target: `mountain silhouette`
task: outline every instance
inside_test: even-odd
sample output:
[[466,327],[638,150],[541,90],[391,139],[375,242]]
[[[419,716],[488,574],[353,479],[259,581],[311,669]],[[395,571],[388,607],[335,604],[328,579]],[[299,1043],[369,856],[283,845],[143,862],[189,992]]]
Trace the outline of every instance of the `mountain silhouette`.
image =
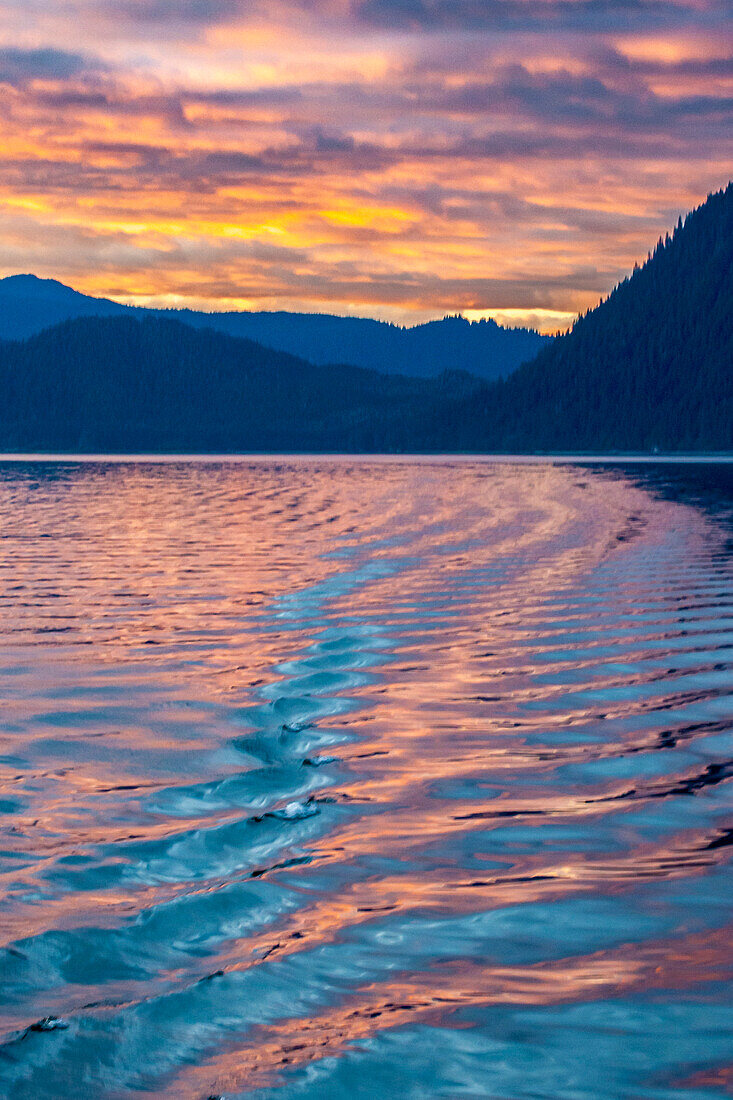
[[660,239],[645,263],[619,284],[605,300],[510,377],[442,408],[425,429],[436,447],[493,451],[666,451],[733,450],[733,186],[731,182],[677,224],[673,234]]
[[24,339],[64,321],[81,317],[130,315],[139,317],[162,316],[198,328],[206,328],[253,341],[318,364],[345,363],[391,373],[434,378],[446,370],[462,369],[488,380],[504,377],[537,354],[551,339],[528,329],[507,329],[490,320],[471,322],[457,315],[409,328],[365,318],[281,312],[241,312],[207,313],[184,309],[163,311],[129,306],[80,294],[59,282],[30,275],[19,275],[0,280],[0,339]]
[[[115,315],[77,317],[24,340],[0,342],[0,448],[5,450],[90,451],[474,451],[478,452],[733,451],[733,185],[728,185],[687,216],[603,302],[506,379],[488,383],[458,369],[425,379],[346,364],[319,364],[207,326],[198,328],[169,316],[112,305]],[[43,294],[60,308],[81,306],[72,290],[57,283],[42,281]],[[21,276],[4,284],[20,300],[35,283]],[[437,323],[437,332],[463,331],[456,320]],[[450,362],[463,363],[457,351]]]
[[113,316],[125,313],[125,307],[111,301],[89,297],[76,291],[56,280],[39,278],[31,274],[19,274],[0,280],[0,338],[12,340],[24,339],[46,329],[73,318],[88,316]]
[[0,344],[0,449],[8,451],[247,451],[390,450],[415,440],[416,427],[441,400],[468,391],[479,383],[471,375],[454,374],[428,380],[386,375],[350,365],[323,366],[208,329],[195,330],[171,318],[126,316],[76,318],[23,341]]

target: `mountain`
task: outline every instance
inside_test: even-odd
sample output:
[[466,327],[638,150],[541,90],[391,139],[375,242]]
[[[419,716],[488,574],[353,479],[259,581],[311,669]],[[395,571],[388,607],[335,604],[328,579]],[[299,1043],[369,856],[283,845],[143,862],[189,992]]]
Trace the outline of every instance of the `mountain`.
[[713,194],[658,244],[645,263],[614,289],[607,299],[505,381],[496,383],[437,411],[427,430],[435,446],[488,451],[666,451],[733,450],[733,182],[725,189]]
[[532,357],[551,340],[529,329],[505,329],[491,320],[471,322],[459,316],[408,328],[364,318],[281,312],[245,312],[205,313],[188,310],[150,310],[85,296],[56,281],[37,278],[31,275],[19,275],[0,280],[0,339],[24,339],[61,322],[85,316],[162,316],[198,328],[207,328],[259,343],[318,364],[347,363],[387,373],[399,373],[419,377],[434,377],[446,370],[464,370],[490,381],[507,375]]
[[479,383],[469,375],[453,374],[434,381],[387,375],[359,367],[315,365],[255,343],[206,329],[198,331],[170,318],[125,316],[76,318],[24,341],[0,343],[0,450],[81,451],[97,452],[391,450],[416,443],[416,425],[447,396],[468,391]]
[[[733,183],[692,212],[607,299],[505,380],[487,383],[461,372],[445,372],[437,378],[408,377],[351,365],[316,364],[245,339],[145,311],[117,310],[117,315],[77,317],[22,341],[0,341],[0,449],[64,451],[560,451],[733,451]],[[49,299],[63,305],[74,292],[55,283],[45,288]],[[439,322],[438,332],[450,331],[450,322]],[[21,298],[25,284],[13,283]]]
[[126,307],[110,301],[86,296],[55,280],[38,278],[30,273],[0,279],[0,338],[8,340],[22,339],[72,318],[87,316],[114,316],[125,312]]
[[488,381],[504,377],[535,356],[551,339],[532,330],[503,328],[491,319],[471,322],[461,316],[452,316],[408,328],[371,319],[281,312],[243,312],[212,314],[176,310],[176,318],[197,327],[211,327],[234,336],[247,338],[276,349],[301,356],[316,364],[347,363],[385,372],[421,377],[436,377],[446,370],[464,370]]

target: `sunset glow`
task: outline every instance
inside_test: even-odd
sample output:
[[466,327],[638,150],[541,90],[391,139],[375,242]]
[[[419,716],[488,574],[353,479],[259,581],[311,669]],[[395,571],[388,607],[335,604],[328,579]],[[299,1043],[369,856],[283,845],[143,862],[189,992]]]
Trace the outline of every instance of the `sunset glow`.
[[732,39],[728,4],[721,0],[543,0],[255,0],[65,0],[6,0],[0,11],[0,277],[25,271],[60,279],[85,292],[131,302],[222,309],[290,309],[370,315],[410,323],[456,311],[556,331],[607,292],[682,214],[728,180],[731,160]]

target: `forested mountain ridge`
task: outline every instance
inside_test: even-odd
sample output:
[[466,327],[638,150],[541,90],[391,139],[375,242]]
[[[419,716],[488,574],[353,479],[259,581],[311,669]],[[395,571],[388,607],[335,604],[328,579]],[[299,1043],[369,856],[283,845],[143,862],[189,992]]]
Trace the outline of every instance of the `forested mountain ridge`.
[[733,182],[678,222],[673,234],[660,240],[646,262],[620,283],[600,305],[577,320],[573,328],[508,378],[445,410],[434,420],[434,435],[445,446],[483,450],[522,451],[574,451],[733,450]]
[[124,316],[106,318],[86,317],[67,322],[22,342],[0,342],[0,451],[236,451],[390,450],[416,445],[416,428],[436,403],[476,387],[477,380],[466,374],[445,375],[439,380],[409,379],[349,366],[319,366],[242,339],[209,330],[198,331],[168,318]]
[[408,328],[367,318],[281,312],[240,312],[208,313],[189,310],[159,310],[128,306],[84,295],[55,280],[39,279],[32,275],[19,275],[0,280],[0,339],[24,339],[64,321],[86,316],[159,316],[180,321],[195,328],[209,328],[236,337],[242,337],[318,364],[349,363],[383,372],[435,378],[446,370],[464,370],[490,381],[505,376],[538,353],[551,339],[526,328],[506,329],[489,320],[470,322],[462,317],[454,316]]
[[0,340],[22,340],[69,320],[85,316],[116,316],[126,313],[126,307],[110,300],[94,298],[80,293],[54,279],[42,279],[30,274],[18,274],[0,280]]
[[692,212],[608,298],[508,379],[489,384],[461,372],[447,372],[435,379],[413,378],[352,366],[315,364],[253,342],[144,312],[75,319],[23,341],[0,342],[0,449],[11,451],[389,451],[458,452],[733,451],[733,184]]
[[240,312],[211,314],[182,310],[165,313],[197,328],[210,327],[233,336],[243,337],[321,365],[347,363],[391,374],[396,373],[417,377],[436,377],[447,370],[463,370],[489,381],[508,376],[523,363],[532,359],[552,339],[525,328],[504,328],[492,320],[470,321],[460,316],[452,316],[407,328],[367,318],[341,317],[325,314],[304,314],[281,312]]

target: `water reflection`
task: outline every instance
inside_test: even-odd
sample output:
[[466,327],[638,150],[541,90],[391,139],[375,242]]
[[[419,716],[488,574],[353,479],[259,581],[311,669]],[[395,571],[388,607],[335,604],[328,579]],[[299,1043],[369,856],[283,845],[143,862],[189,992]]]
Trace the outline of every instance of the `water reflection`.
[[[729,894],[733,573],[727,544],[730,500],[713,467],[685,488],[684,471],[438,461],[377,463],[310,459],[209,463],[16,464],[0,468],[0,674],[4,701],[0,754],[0,920],[2,981],[0,1083],[10,1097],[249,1096],[709,1097],[726,1095],[733,1055]],[[49,1016],[69,1026],[31,1029]]]

